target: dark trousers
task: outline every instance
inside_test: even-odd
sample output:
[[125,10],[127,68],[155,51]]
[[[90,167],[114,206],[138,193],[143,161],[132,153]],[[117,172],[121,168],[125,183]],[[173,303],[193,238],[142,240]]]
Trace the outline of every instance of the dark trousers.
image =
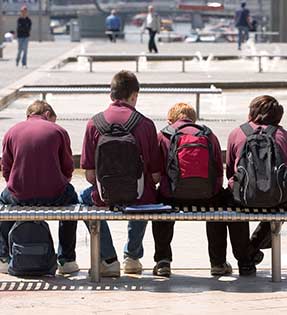
[[250,242],[249,237],[249,222],[207,222],[206,225],[208,244],[208,249],[211,265],[214,266],[223,264],[226,260],[227,236],[227,229],[228,229],[234,257],[238,260],[238,267],[250,263],[250,260],[248,251]]
[[159,262],[161,260],[167,260],[172,261],[172,257],[171,242],[173,237],[174,229],[174,221],[153,221],[152,224],[152,228],[153,236],[155,244],[155,251],[154,258],[155,262]]
[[272,247],[272,243],[271,232],[270,222],[260,222],[252,234],[250,241],[251,241],[251,250],[252,254],[255,254],[258,250],[263,249],[270,248]]
[[117,34],[118,34],[120,30],[107,30],[112,33],[107,34],[107,35],[111,42],[116,42],[116,40],[118,36]]
[[153,29],[148,28],[149,33],[149,37],[148,48],[150,53],[152,53],[154,51],[156,53],[158,53],[158,51],[157,47],[155,43],[155,39],[156,31],[151,30]]
[[[17,204],[30,206],[35,205],[45,205],[56,206],[74,204],[78,203],[78,198],[73,186],[70,184],[68,184],[63,194],[56,198],[51,200],[39,199],[28,200],[24,201],[20,201],[13,197],[7,188],[2,192],[0,198],[0,202],[7,204],[17,205]],[[75,248],[76,246],[76,237],[77,221],[59,221],[59,230],[58,234],[59,236],[58,259],[63,259],[66,261],[74,261],[76,258]],[[0,223],[0,257],[9,257],[8,238],[9,232],[15,221],[5,221]]]

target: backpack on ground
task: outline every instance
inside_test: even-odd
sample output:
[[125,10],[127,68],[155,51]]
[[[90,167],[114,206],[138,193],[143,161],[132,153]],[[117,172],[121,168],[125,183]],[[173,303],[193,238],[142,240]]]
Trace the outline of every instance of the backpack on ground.
[[32,276],[55,275],[57,267],[57,261],[52,236],[48,224],[44,221],[19,221],[14,224],[9,233],[8,237],[10,261],[8,269],[8,273],[15,276]]
[[286,201],[287,192],[286,187],[287,173],[285,164],[283,160],[283,156],[279,146],[275,143],[274,135],[278,127],[269,125],[266,129],[260,127],[254,130],[247,122],[240,127],[246,136],[246,141],[243,147],[237,166],[237,171],[234,175],[234,181],[233,194],[235,201],[245,206],[256,207],[269,207],[276,206]]
[[[170,139],[170,143],[168,155],[167,172],[170,184],[172,195],[176,200],[188,201],[197,200],[207,200],[211,198],[215,195],[215,190],[217,175],[216,161],[214,160],[212,146],[209,139],[209,135],[212,133],[209,128],[191,123],[187,123],[175,129],[170,126],[165,127],[161,132]],[[193,127],[199,130],[194,134],[187,134],[181,131],[186,127]]]
[[144,186],[143,161],[135,138],[131,132],[138,122],[142,119],[142,115],[134,110],[128,120],[125,124],[108,124],[105,119],[103,113],[99,113],[93,117],[94,123],[100,134],[99,140],[97,144],[95,155],[96,179],[100,198],[107,204],[111,206],[116,205],[129,205],[133,203],[142,196]]

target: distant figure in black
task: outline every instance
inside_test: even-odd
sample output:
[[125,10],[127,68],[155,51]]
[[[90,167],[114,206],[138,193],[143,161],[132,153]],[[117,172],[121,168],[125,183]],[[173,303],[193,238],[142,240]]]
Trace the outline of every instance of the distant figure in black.
[[235,12],[235,25],[238,29],[238,50],[241,50],[241,46],[243,42],[247,41],[249,38],[249,31],[252,27],[250,20],[250,12],[246,7],[246,3],[244,0],[241,4],[241,8]]

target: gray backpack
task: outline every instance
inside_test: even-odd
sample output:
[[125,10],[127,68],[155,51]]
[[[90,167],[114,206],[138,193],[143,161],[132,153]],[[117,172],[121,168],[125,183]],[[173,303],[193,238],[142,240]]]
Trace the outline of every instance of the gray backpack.
[[279,205],[287,201],[287,196],[286,184],[287,176],[287,171],[280,148],[275,142],[274,135],[278,127],[269,125],[266,129],[260,127],[255,130],[247,123],[240,126],[246,137],[246,141],[242,150],[240,158],[237,167],[237,171],[234,175],[234,181],[233,194],[235,201],[244,206],[253,207],[271,207]]

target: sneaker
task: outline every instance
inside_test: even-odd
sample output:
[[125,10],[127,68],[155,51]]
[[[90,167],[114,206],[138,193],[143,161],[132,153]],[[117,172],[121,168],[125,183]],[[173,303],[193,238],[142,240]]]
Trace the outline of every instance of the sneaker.
[[105,261],[102,261],[100,267],[100,275],[103,277],[120,277],[120,265],[119,261],[115,261],[109,264]]
[[158,262],[157,263],[153,269],[153,275],[165,277],[170,277],[171,274],[170,261],[166,260],[162,260]]
[[257,265],[261,263],[264,257],[264,253],[262,251],[258,250],[253,257],[253,261],[255,265]]
[[124,260],[123,265],[123,269],[124,273],[133,274],[140,274],[142,271],[142,265],[139,260],[140,259],[133,259],[129,257],[126,257]]
[[232,274],[232,266],[227,262],[224,263],[220,265],[217,265],[211,266],[211,275],[214,276],[219,276],[228,275]]
[[63,261],[59,260],[61,261],[58,261],[58,273],[63,274],[70,274],[76,272],[78,272],[80,270],[78,265],[76,261],[67,262]]
[[252,264],[246,264],[239,267],[239,275],[242,276],[248,276],[256,274],[256,268],[254,263],[250,263]]
[[9,261],[9,257],[0,257],[0,273],[8,273],[8,267]]

